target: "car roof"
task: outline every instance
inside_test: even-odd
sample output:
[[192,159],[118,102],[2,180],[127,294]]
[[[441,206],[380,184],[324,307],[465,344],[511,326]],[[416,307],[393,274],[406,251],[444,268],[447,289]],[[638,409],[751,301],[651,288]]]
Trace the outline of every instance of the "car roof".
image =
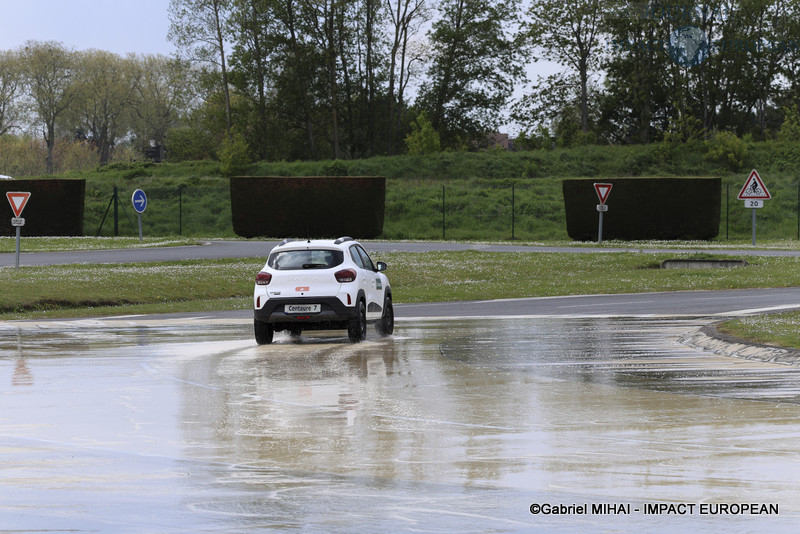
[[353,244],[360,244],[348,235],[334,240],[304,240],[284,239],[283,241],[273,248],[273,251],[288,250],[301,250],[320,247],[342,249],[348,247]]

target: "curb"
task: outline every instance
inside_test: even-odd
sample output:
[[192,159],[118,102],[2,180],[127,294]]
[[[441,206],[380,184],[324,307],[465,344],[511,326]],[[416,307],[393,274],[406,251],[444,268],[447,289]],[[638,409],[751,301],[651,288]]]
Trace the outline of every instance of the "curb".
[[726,356],[792,366],[800,366],[800,350],[784,348],[750,342],[721,333],[717,331],[715,324],[711,324],[679,337],[679,342],[690,347]]

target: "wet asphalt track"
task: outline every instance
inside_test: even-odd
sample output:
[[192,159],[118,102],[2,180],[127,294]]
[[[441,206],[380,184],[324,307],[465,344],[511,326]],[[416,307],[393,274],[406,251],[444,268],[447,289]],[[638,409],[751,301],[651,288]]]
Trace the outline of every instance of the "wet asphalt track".
[[[724,315],[617,316],[596,306],[564,314],[568,299],[542,299],[538,313],[507,317],[411,317],[414,307],[399,307],[396,335],[352,346],[340,333],[318,333],[294,339],[280,335],[270,347],[254,345],[250,318],[236,313],[11,323],[0,325],[0,446],[4,459],[0,472],[0,523],[6,531],[142,532],[607,532],[719,532],[794,532],[800,516],[800,369],[704,353],[678,343],[680,336]],[[778,506],[778,515],[701,514],[699,506],[747,502]],[[587,512],[554,515],[530,514],[531,505],[586,506]],[[696,505],[696,514],[649,513],[663,503]],[[606,505],[622,506],[631,513],[609,514]]]
[[[573,297],[463,303],[399,305],[396,335],[352,346],[340,333],[319,333],[296,339],[279,336],[274,345],[259,347],[252,340],[251,314],[240,312],[58,321],[0,323],[0,532],[299,532],[795,532],[800,513],[800,368],[709,354],[680,344],[679,338],[709,322],[732,316],[800,307],[799,289]],[[779,508],[778,514],[741,514],[741,502]],[[568,514],[531,514],[531,505]]]

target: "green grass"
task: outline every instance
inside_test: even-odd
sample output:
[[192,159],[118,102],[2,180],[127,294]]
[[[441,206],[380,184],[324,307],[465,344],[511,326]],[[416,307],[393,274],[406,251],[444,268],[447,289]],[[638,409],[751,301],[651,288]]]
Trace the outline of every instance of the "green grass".
[[[747,258],[751,266],[733,269],[665,270],[654,268],[664,259],[692,255],[623,253],[574,254],[560,253],[490,253],[469,251],[457,252],[374,254],[375,259],[387,261],[396,302],[426,302],[586,294],[799,286],[800,282],[800,258]],[[255,274],[263,264],[263,257],[207,261],[191,261],[118,265],[111,264],[10,268],[0,268],[0,284],[5,289],[0,296],[0,317],[5,319],[20,318],[80,316],[220,309],[249,309]]]
[[766,287],[788,287],[800,285],[800,258],[765,258],[745,257],[751,264],[746,267],[730,269],[657,269],[664,259],[696,256],[689,254],[656,253],[652,254],[628,253],[569,254],[565,253],[486,253],[469,251],[440,253],[392,253],[384,261],[390,262],[393,285],[398,302],[444,301],[593,294],[608,294],[694,290],[713,290]]
[[263,259],[240,260],[194,261],[131,264],[67,265],[0,269],[0,284],[4,289],[0,298],[0,312],[3,318],[105,315],[109,313],[151,313],[169,311],[186,311],[197,308],[206,309],[211,301],[213,309],[229,309],[232,299],[245,301],[244,297],[251,293],[255,274],[263,264]]
[[776,314],[760,315],[733,320],[717,325],[717,329],[721,332],[738,338],[764,344],[788,348],[800,349],[800,310]]

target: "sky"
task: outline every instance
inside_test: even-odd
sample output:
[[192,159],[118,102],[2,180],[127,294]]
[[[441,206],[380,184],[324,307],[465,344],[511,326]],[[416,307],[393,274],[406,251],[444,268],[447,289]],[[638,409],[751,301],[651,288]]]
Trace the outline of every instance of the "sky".
[[169,0],[0,0],[0,50],[12,50],[23,46],[27,40],[61,42],[68,48],[79,50],[100,49],[123,56],[129,53],[171,55],[176,48],[166,39],[169,28],[168,10]]

